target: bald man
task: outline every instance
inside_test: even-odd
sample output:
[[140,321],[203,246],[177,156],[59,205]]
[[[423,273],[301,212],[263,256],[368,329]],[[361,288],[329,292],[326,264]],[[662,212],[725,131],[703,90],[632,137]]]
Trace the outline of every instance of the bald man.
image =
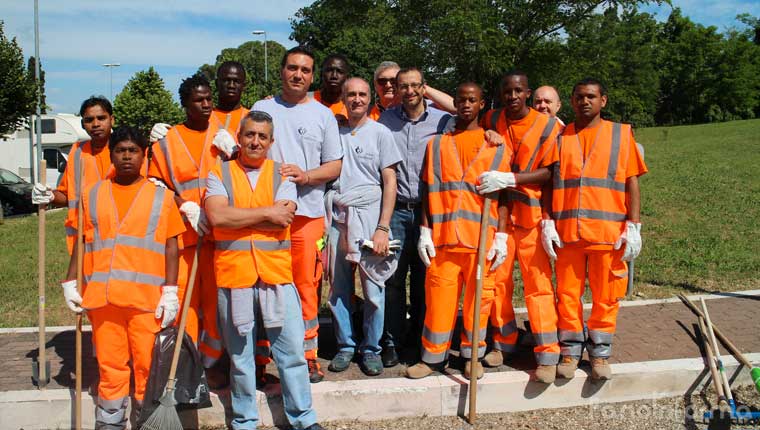
[[[559,110],[561,109],[562,105],[558,92],[553,86],[541,86],[534,91],[533,96],[533,104],[535,109],[540,112],[550,116],[551,117],[556,117]],[[560,118],[556,118],[564,128],[565,125]]]

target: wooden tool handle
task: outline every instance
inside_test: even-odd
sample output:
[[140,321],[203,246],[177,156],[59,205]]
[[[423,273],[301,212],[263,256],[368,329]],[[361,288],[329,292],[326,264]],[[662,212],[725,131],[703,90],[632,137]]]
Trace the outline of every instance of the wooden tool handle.
[[[47,382],[46,355],[46,340],[45,329],[46,325],[45,318],[46,296],[45,286],[46,284],[45,256],[46,229],[46,204],[40,204],[38,207],[38,324],[39,328],[38,333],[38,388],[45,390]],[[39,163],[39,180],[44,186],[46,183],[46,160],[42,159]]]
[[[81,297],[83,286],[83,268],[84,238],[83,234],[84,226],[83,192],[84,170],[80,165],[79,171],[75,173],[78,177],[79,188],[77,192],[78,197],[77,216],[76,260],[77,264],[77,290]],[[78,313],[76,318],[75,355],[75,427],[78,430],[82,429],[82,323],[83,313]]]
[[705,352],[707,359],[708,365],[716,392],[718,397],[718,402],[725,402],[725,396],[721,382],[721,378],[716,367],[715,358],[709,343],[707,331],[705,327],[704,320],[701,316],[698,319],[699,326]]
[[183,303],[182,312],[176,338],[175,345],[167,386],[168,390],[174,390],[176,372],[180,355],[181,347],[184,335],[187,316],[194,287],[199,257],[201,250],[203,237],[199,235],[193,260]]

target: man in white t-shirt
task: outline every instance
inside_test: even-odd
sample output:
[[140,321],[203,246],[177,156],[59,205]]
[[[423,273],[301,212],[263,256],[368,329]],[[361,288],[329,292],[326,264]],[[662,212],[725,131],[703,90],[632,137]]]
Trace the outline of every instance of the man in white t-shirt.
[[341,169],[343,153],[338,132],[338,125],[330,109],[309,97],[307,93],[313,79],[314,65],[314,55],[308,50],[299,46],[289,50],[284,54],[281,65],[282,93],[274,98],[256,102],[252,109],[265,112],[271,115],[274,121],[274,142],[269,151],[269,158],[282,164],[281,172],[297,185],[298,196],[296,215],[291,227],[291,248],[293,264],[293,278],[301,300],[305,329],[304,349],[309,368],[310,382],[315,383],[321,381],[324,375],[317,361],[319,296],[318,292],[322,271],[317,244],[324,234],[324,198],[325,183],[338,177]]
[[339,129],[344,154],[342,170],[339,179],[327,193],[325,204],[328,218],[327,271],[331,288],[329,301],[333,317],[338,350],[328,369],[338,373],[348,368],[358,348],[351,316],[352,300],[354,289],[354,267],[358,268],[364,298],[363,315],[363,341],[358,347],[361,370],[369,376],[380,375],[383,370],[380,341],[383,331],[385,304],[385,282],[395,271],[398,261],[390,254],[390,222],[396,199],[396,164],[401,161],[401,156],[389,129],[368,117],[370,86],[364,79],[354,77],[347,80],[342,87],[342,100],[347,109],[348,125]]

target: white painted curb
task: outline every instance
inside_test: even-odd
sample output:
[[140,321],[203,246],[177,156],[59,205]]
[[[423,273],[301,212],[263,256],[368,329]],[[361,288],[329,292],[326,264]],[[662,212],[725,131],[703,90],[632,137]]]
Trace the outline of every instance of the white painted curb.
[[[520,371],[488,373],[478,383],[478,413],[512,412],[547,408],[586,407],[604,414],[603,404],[678,396],[697,391],[706,383],[710,383],[709,373],[702,358],[620,364],[612,364],[613,379],[602,384],[592,383],[585,369],[578,370],[574,379],[549,385],[540,384],[530,381],[531,374]],[[354,419],[365,421],[412,416],[449,416],[467,413],[468,381],[458,374],[429,377],[419,380],[400,378],[357,380],[353,381],[325,381],[311,386],[314,406],[321,422]],[[42,429],[71,427],[73,391],[58,389],[45,391],[16,391],[0,392],[0,429]],[[261,424],[284,424],[279,385],[274,385],[257,394]],[[228,393],[224,393],[220,396],[212,395],[213,407],[199,411],[200,425],[225,425],[225,404],[229,405]],[[748,370],[740,367],[732,357],[727,357],[724,363],[734,386],[751,385]],[[83,404],[83,424],[85,428],[93,428],[94,400],[85,393]],[[760,352],[745,355],[750,362],[760,362]]]

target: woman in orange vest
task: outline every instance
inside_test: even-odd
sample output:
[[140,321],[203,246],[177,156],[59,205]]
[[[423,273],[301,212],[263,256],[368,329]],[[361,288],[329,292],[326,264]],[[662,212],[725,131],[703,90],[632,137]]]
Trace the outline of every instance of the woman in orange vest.
[[255,351],[258,332],[265,331],[271,343],[283,391],[284,412],[291,426],[297,429],[321,430],[312,407],[309,374],[303,343],[305,329],[298,292],[293,284],[290,227],[295,215],[297,195],[296,184],[280,174],[280,164],[266,158],[269,148],[274,141],[272,118],[265,112],[253,111],[242,121],[239,136],[240,150],[238,159],[216,164],[209,176],[204,204],[215,235],[214,264],[218,286],[218,319],[224,346],[231,358],[232,428],[256,428],[258,422]]
[[[560,160],[553,175],[552,218],[542,221],[542,243],[548,255],[556,261],[555,267],[557,282],[559,338],[562,356],[556,376],[569,379],[574,376],[585,342],[592,365],[592,379],[603,380],[612,377],[608,360],[615,331],[619,300],[626,292],[628,268],[625,261],[633,261],[641,250],[640,197],[638,177],[648,172],[642,155],[634,139],[631,126],[603,120],[600,113],[607,103],[607,93],[602,83],[595,79],[587,78],[577,83],[573,89],[571,101],[576,117],[575,122],[567,126],[558,142]],[[586,323],[589,335],[585,338],[581,298],[587,276],[592,296],[592,312]]]
[[[471,335],[474,325],[472,308],[476,281],[477,253],[484,198],[476,189],[479,174],[491,170],[508,171],[512,153],[506,145],[492,146],[486,142],[484,130],[478,126],[478,114],[484,106],[481,89],[477,84],[469,82],[459,85],[455,100],[457,111],[455,130],[433,138],[427,147],[422,178],[428,191],[423,196],[423,212],[418,251],[423,262],[428,267],[425,286],[426,311],[422,337],[422,361],[407,369],[406,376],[413,379],[422,378],[444,367],[456,319],[457,308],[463,281],[465,285],[463,316],[464,328],[461,337],[461,357],[468,358],[472,355]],[[481,331],[479,357],[483,355],[486,324],[495,286],[493,271],[505,260],[507,252],[506,208],[495,198],[490,209],[491,216],[488,239],[488,260],[494,260],[483,281],[482,303],[477,329]],[[465,374],[468,378],[471,371],[480,377],[483,373],[482,365],[478,364],[476,369],[470,369],[470,361],[466,360]]]
[[74,313],[86,310],[91,323],[100,376],[96,409],[96,428],[126,428],[126,413],[130,390],[130,360],[132,365],[134,382],[134,398],[139,408],[142,403],[151,362],[151,355],[156,333],[174,322],[179,306],[177,294],[178,247],[177,238],[184,230],[172,191],[155,185],[142,176],[140,171],[148,144],[139,131],[129,126],[115,129],[109,140],[110,155],[115,171],[114,178],[99,181],[83,193],[83,215],[85,253],[83,297],[77,292],[76,271],[76,244],[70,261],[67,277],[62,286],[66,304]]

